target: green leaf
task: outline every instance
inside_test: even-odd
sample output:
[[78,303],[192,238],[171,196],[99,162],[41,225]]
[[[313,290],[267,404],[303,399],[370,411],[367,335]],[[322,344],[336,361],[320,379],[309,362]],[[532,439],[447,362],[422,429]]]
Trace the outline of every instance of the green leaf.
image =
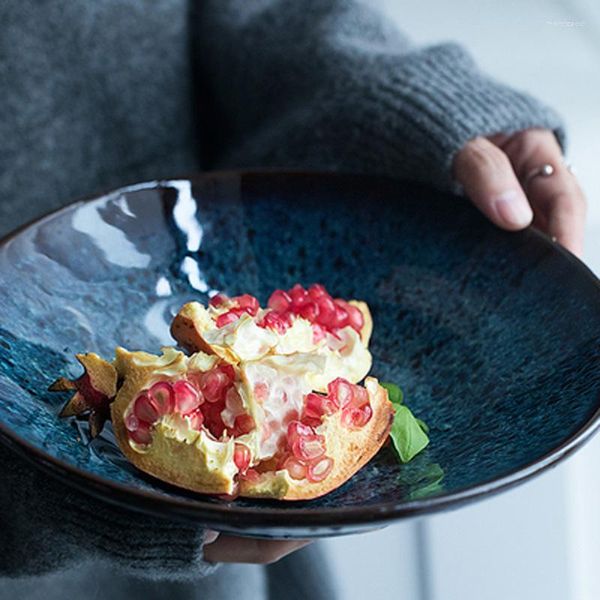
[[406,406],[395,404],[395,415],[390,434],[391,439],[400,459],[403,463],[407,463],[425,448],[429,442],[429,438],[420,426],[417,420]]
[[429,433],[429,426],[422,420],[418,418],[415,419],[415,420],[421,428],[426,434]]
[[387,390],[390,401],[394,404],[400,405],[403,401],[403,393],[400,387],[394,383],[388,382],[382,382],[380,385]]

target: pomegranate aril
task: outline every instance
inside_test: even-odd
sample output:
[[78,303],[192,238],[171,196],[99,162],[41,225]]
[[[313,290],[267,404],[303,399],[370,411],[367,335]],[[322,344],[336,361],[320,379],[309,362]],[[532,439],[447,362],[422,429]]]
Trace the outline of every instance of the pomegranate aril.
[[228,364],[224,364],[219,367],[220,371],[224,373],[231,381],[235,381],[235,371],[233,366]]
[[219,328],[223,327],[233,322],[237,321],[240,317],[245,311],[238,309],[233,309],[229,311],[218,316],[216,320],[216,326]]
[[174,399],[173,388],[169,382],[164,381],[155,383],[148,391],[148,394],[159,415],[167,414],[173,411],[174,405]]
[[338,377],[328,384],[328,389],[329,397],[336,402],[339,407],[343,408],[351,402],[352,402],[354,394],[354,387],[350,382],[343,378]]
[[313,483],[317,483],[322,481],[328,476],[332,469],[334,463],[332,458],[328,457],[325,457],[312,464],[308,465],[306,475],[308,480]]
[[212,403],[223,400],[226,388],[230,385],[230,381],[227,375],[219,369],[214,369],[207,372],[202,376],[200,385],[202,393],[206,401]]
[[289,291],[289,295],[291,299],[292,307],[295,310],[297,310],[303,306],[309,299],[308,293],[300,284],[296,284]]
[[287,470],[291,478],[297,480],[301,480],[306,478],[307,468],[304,464],[294,457],[290,456],[284,461],[282,468]]
[[196,430],[200,430],[204,423],[204,416],[200,409],[198,409],[185,416],[189,419],[190,427]]
[[252,316],[256,315],[259,309],[259,303],[257,299],[253,296],[249,294],[245,294],[232,298],[232,300],[240,309],[244,309],[246,312]]
[[184,415],[190,413],[198,408],[204,401],[204,399],[197,389],[188,382],[183,380],[180,380],[173,384],[173,390],[175,398],[175,404],[177,411]]
[[247,414],[243,414],[235,417],[234,430],[236,435],[243,435],[250,432],[254,430],[256,426],[254,419],[251,415]]
[[285,291],[281,290],[275,290],[270,297],[267,306],[276,312],[280,313],[284,312],[289,309],[292,301],[289,295]]
[[336,312],[336,307],[331,297],[327,296],[323,296],[317,300],[319,311],[317,322],[320,324],[327,327],[330,327],[334,325],[334,320]]
[[321,422],[323,416],[332,414],[338,410],[336,403],[331,398],[314,393],[310,393],[306,396],[302,416],[302,421],[313,426],[318,426]]
[[348,318],[348,323],[352,328],[358,332],[360,332],[364,324],[364,318],[362,313],[357,307],[347,303],[345,308],[347,312]]
[[150,425],[140,422],[138,427],[135,431],[131,431],[130,434],[131,439],[135,442],[142,445],[146,445],[150,443],[152,439],[152,435],[150,429]]
[[133,409],[136,417],[141,421],[148,423],[153,423],[158,420],[159,416],[157,408],[150,398],[148,394],[144,392],[136,398]]
[[312,324],[313,334],[313,344],[317,344],[324,339],[325,339],[326,335],[326,331],[321,325],[314,323]]
[[124,422],[126,429],[130,432],[136,431],[140,425],[140,421],[133,411],[132,411],[125,417]]
[[368,404],[361,408],[349,407],[342,412],[341,421],[344,426],[349,429],[359,429],[363,427],[368,423],[372,416],[372,408]]
[[250,482],[256,483],[260,480],[260,476],[259,472],[252,468],[249,468],[244,474],[240,476],[243,479]]
[[369,404],[369,398],[368,391],[363,387],[356,385],[353,386],[353,395],[351,405],[356,408],[362,408]]
[[290,446],[300,437],[305,436],[314,435],[314,431],[313,428],[298,421],[292,421],[288,426],[287,431],[288,443]]
[[292,445],[292,452],[297,459],[307,462],[313,461],[324,455],[325,451],[325,441],[323,436],[315,435],[310,436],[302,436],[297,438]]
[[267,383],[263,382],[259,382],[254,385],[254,396],[256,400],[260,403],[264,403],[267,399],[269,394],[269,388]]
[[264,315],[261,321],[256,324],[260,327],[274,329],[278,334],[284,334],[290,325],[289,322],[280,315],[275,312],[269,312]]
[[222,293],[218,293],[212,297],[209,302],[209,306],[217,307],[229,301],[229,297],[226,295]]
[[324,286],[320,284],[312,284],[308,289],[308,293],[311,299],[315,300],[324,296],[327,296],[328,294]]
[[314,302],[309,301],[302,306],[299,310],[298,313],[301,317],[312,322],[318,317],[319,311],[318,305]]
[[249,449],[246,445],[242,444],[236,443],[234,447],[234,462],[238,469],[241,473],[245,473],[250,465],[251,459],[251,453]]
[[337,305],[335,309],[335,314],[332,320],[332,324],[334,328],[339,329],[344,327],[348,325],[349,321],[348,313],[345,309],[338,305]]
[[295,409],[291,409],[285,413],[283,418],[282,421],[283,425],[287,427],[292,421],[297,421],[299,418],[299,414],[297,410]]

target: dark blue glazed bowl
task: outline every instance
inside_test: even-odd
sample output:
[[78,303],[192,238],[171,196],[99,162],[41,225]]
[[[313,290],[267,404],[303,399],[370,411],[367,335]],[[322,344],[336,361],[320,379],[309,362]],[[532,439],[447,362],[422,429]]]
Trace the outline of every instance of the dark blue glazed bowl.
[[[452,507],[513,486],[559,461],[580,446],[597,429],[600,404],[600,289],[598,281],[581,262],[534,230],[511,234],[496,229],[464,200],[391,180],[352,176],[272,172],[206,174],[196,178],[140,184],[70,206],[31,225],[4,241],[0,249],[0,439],[65,481],[92,494],[134,509],[202,522],[218,530],[261,536],[314,537],[359,531],[395,519]],[[167,326],[180,304],[193,298],[205,301],[210,290],[255,293],[263,303],[271,290],[297,283],[323,282],[335,295],[365,299],[374,313],[373,375],[402,385],[409,407],[430,425],[431,446],[408,465],[400,465],[389,447],[342,487],[318,501],[295,503],[240,500],[228,502],[182,491],[141,474],[122,458],[109,429],[89,445],[85,423],[56,418],[65,398],[45,391],[56,375],[80,373],[72,354],[92,350],[110,358],[116,345],[151,351],[171,342]]]

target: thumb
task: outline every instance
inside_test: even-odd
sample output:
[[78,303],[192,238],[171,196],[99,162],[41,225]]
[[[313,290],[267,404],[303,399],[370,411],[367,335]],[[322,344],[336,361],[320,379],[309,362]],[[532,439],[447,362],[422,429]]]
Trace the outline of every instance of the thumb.
[[493,222],[500,227],[509,230],[519,230],[529,225],[533,218],[532,209],[515,174],[509,159],[503,151],[485,138],[478,137],[469,141],[455,156],[453,166],[454,177],[463,186],[465,193],[478,208]]

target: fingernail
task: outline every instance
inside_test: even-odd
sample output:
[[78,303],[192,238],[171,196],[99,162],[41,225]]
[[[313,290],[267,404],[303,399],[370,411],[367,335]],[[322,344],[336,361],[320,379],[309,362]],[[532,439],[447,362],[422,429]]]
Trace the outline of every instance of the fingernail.
[[208,545],[214,542],[220,536],[219,532],[213,530],[207,529],[206,529],[204,533],[204,545]]
[[530,224],[533,218],[533,214],[530,205],[522,193],[516,190],[509,190],[498,196],[494,201],[493,206],[500,220],[508,225],[518,228],[525,227]]

